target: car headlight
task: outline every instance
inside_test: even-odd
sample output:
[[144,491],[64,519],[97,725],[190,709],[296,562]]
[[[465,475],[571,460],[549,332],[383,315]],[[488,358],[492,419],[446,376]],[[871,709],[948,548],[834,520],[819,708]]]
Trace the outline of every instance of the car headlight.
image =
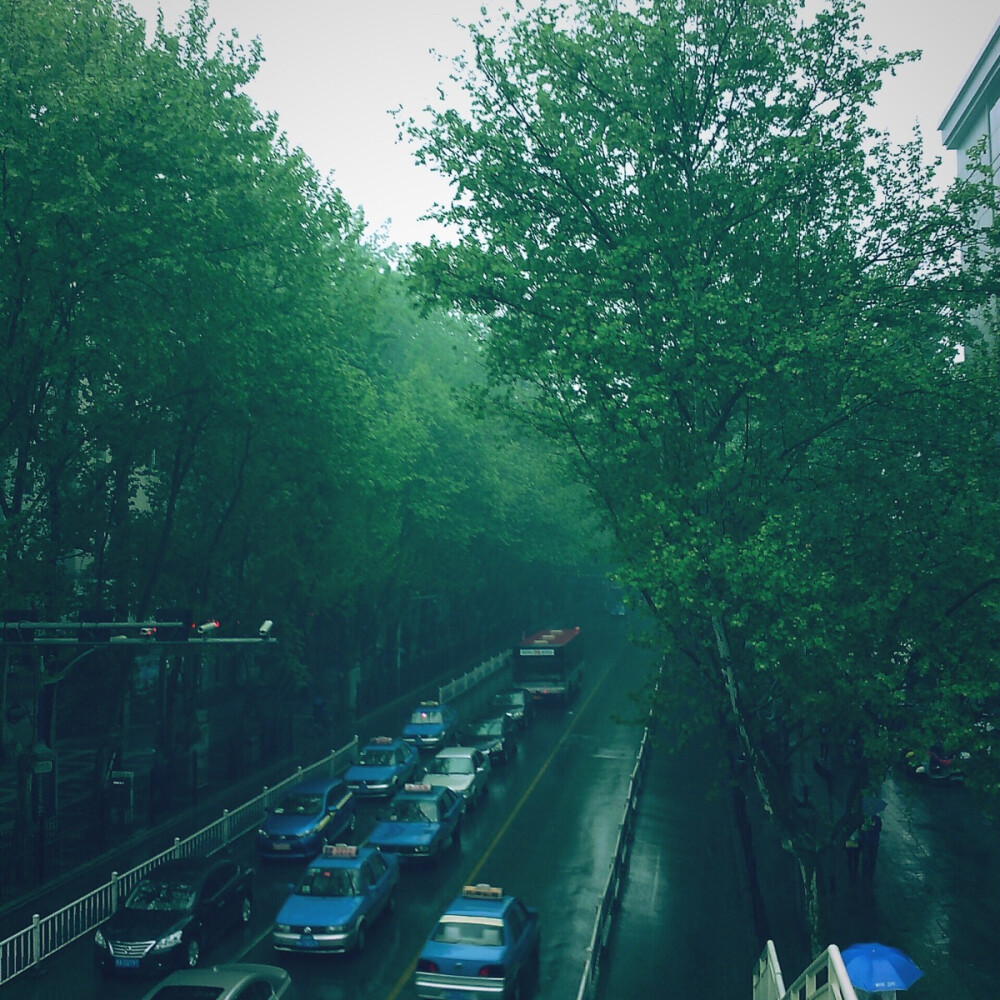
[[291,930],[291,926],[287,924],[279,924],[281,923],[275,925],[275,931],[281,933],[289,933]]
[[156,942],[152,950],[158,952],[165,951],[177,947],[182,942],[183,930],[177,930],[163,937]]
[[417,845],[414,850],[414,853],[419,854],[425,854],[429,852],[429,845]]
[[345,933],[349,929],[348,925],[332,925],[324,928],[324,933],[337,934]]
[[102,949],[106,947],[106,940],[101,930],[99,929],[95,932],[94,942],[97,947]]
[[257,832],[257,836],[264,838],[268,838],[268,832],[262,828],[258,828]]

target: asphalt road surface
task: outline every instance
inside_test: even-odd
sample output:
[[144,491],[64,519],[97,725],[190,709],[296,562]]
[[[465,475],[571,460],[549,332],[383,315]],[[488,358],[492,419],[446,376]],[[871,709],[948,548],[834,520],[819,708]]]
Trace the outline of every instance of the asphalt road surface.
[[[614,850],[629,780],[642,734],[640,727],[615,721],[637,715],[628,694],[643,682],[648,656],[622,643],[620,635],[589,635],[585,684],[579,699],[567,710],[542,711],[523,737],[515,760],[494,768],[488,798],[464,818],[461,843],[429,868],[404,867],[396,911],[381,918],[369,935],[365,951],[357,956],[291,956],[274,952],[269,939],[272,920],[303,866],[292,863],[256,864],[254,915],[249,927],[228,938],[203,957],[204,965],[241,960],[283,965],[292,973],[297,1000],[390,1000],[413,997],[412,976],[419,950],[439,915],[467,882],[488,882],[521,897],[542,913],[542,955],[539,997],[576,998],[591,930]],[[2,999],[135,1000],[151,987],[150,981],[100,979],[93,962],[93,935],[89,933],[44,964],[39,974],[28,973],[0,989]],[[361,843],[373,826],[378,805],[363,802],[354,839]],[[251,860],[253,843],[248,836],[233,846],[234,853]]]

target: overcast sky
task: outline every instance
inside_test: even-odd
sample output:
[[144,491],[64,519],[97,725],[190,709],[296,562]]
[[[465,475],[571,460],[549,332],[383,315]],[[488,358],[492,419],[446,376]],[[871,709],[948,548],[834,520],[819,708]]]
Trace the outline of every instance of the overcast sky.
[[[220,30],[237,29],[242,39],[261,38],[266,61],[248,91],[263,112],[275,111],[292,145],[302,147],[322,174],[329,174],[351,204],[362,207],[370,226],[400,245],[427,239],[433,228],[417,219],[436,201],[448,200],[444,180],[413,163],[411,148],[397,143],[395,126],[387,110],[401,105],[410,113],[434,102],[437,84],[448,71],[429,51],[433,49],[447,55],[462,50],[467,36],[451,21],[474,19],[485,0],[210,0],[210,10]],[[955,154],[942,150],[937,126],[968,71],[985,44],[1000,12],[997,0],[868,0],[867,30],[875,42],[894,52],[922,48],[924,57],[885,83],[873,123],[903,142],[919,120],[929,156],[942,155],[948,176],[954,174]],[[152,20],[161,6],[169,26],[175,26],[188,0],[130,0],[139,15]],[[491,10],[499,6],[498,0],[487,0]]]

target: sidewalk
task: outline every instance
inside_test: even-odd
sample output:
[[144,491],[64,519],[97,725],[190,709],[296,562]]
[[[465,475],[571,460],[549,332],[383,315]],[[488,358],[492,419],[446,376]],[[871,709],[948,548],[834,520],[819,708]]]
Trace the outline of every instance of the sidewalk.
[[[675,757],[654,750],[639,805],[630,869],[598,985],[598,998],[659,995],[672,991],[691,1000],[733,1000],[750,995],[753,967],[766,942],[757,938],[732,803],[719,788],[720,771],[709,744]],[[908,1000],[981,1000],[994,995],[994,985],[1000,978],[1000,952],[996,949],[995,928],[1000,925],[1000,861],[996,847],[996,824],[970,789],[927,787],[900,774],[881,790],[887,804],[876,871],[872,885],[849,884],[845,859],[830,919],[832,943],[843,949],[854,943],[877,941],[900,948],[926,973],[905,995]],[[762,812],[751,817],[758,876],[765,895],[763,922],[776,947],[786,986],[792,983],[808,963],[793,867]]]

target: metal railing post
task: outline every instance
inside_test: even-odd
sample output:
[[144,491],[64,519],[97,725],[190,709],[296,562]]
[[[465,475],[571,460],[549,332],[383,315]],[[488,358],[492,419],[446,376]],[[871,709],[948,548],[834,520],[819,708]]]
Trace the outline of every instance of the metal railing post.
[[117,871],[111,872],[110,887],[110,907],[112,914],[118,908],[119,887],[119,876]]
[[32,960],[30,964],[36,966],[41,962],[41,938],[40,923],[41,919],[39,914],[35,913],[32,917],[32,933],[31,937],[32,945]]

